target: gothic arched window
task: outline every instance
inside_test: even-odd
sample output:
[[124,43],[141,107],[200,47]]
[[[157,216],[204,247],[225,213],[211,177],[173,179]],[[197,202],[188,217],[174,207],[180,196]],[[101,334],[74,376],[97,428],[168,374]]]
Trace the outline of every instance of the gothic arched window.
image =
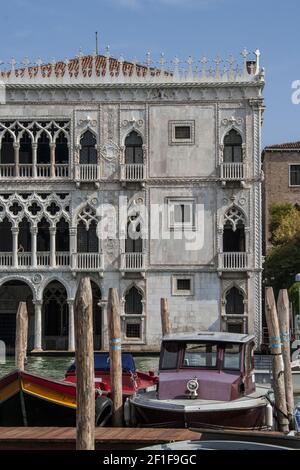
[[142,164],[143,162],[143,141],[142,139],[136,131],[133,131],[126,137],[125,142],[125,163],[128,164]]
[[20,164],[31,164],[32,162],[32,142],[30,136],[27,132],[24,132],[20,140],[19,156],[19,160]]
[[130,288],[125,297],[125,314],[139,315],[143,313],[143,309],[142,300],[143,299],[142,295],[139,291],[135,286],[134,286]]
[[227,292],[226,297],[226,315],[243,315],[244,313],[244,297],[242,293],[238,288],[234,287],[233,287]]
[[238,163],[242,162],[242,139],[240,135],[236,130],[232,129],[226,134],[226,135],[224,139],[224,154],[223,161],[226,163]]
[[128,221],[127,226],[127,236],[125,242],[125,252],[128,253],[141,253],[143,250],[143,241],[141,237],[141,224],[139,223],[135,223],[135,220],[136,219],[132,218]]
[[59,252],[68,252],[69,250],[69,226],[68,221],[67,223],[63,217],[56,225],[56,250]]
[[11,252],[12,250],[12,230],[11,232],[12,225],[8,218],[6,216],[1,223],[0,221],[0,251],[3,252]]
[[78,215],[77,238],[77,251],[80,253],[97,253],[99,250],[99,240],[97,234],[97,226],[98,222],[95,210],[89,206],[85,206]]
[[1,164],[9,164],[14,163],[14,148],[13,143],[14,145],[14,139],[10,132],[6,131],[2,139],[1,146]]
[[48,135],[44,130],[40,135],[38,140],[37,151],[37,163],[40,164],[49,164],[50,162],[50,140]]
[[245,246],[245,218],[243,213],[236,207],[232,207],[226,212],[225,216],[225,220],[223,232],[223,252],[244,252],[246,247]]
[[55,162],[58,164],[67,164],[69,159],[68,139],[66,138],[65,133],[61,131],[56,139],[55,154]]
[[94,135],[91,131],[87,130],[82,136],[80,140],[80,164],[97,164],[97,158],[96,139]]

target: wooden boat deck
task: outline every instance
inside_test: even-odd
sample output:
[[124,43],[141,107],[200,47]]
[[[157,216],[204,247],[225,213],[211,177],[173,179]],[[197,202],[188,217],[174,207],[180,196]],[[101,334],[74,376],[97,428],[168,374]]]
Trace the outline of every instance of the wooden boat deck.
[[[98,450],[124,450],[137,449],[148,446],[186,440],[199,439],[200,434],[186,429],[179,429],[163,428],[159,429],[149,428],[102,428],[95,428],[95,448]],[[0,427],[0,450],[74,450],[76,446],[76,428],[52,427]]]

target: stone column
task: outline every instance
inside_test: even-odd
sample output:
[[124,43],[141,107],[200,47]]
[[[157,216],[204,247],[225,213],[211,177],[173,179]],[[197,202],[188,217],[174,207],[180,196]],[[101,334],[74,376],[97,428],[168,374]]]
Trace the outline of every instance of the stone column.
[[71,268],[73,269],[76,267],[75,262],[75,255],[77,251],[76,247],[77,239],[77,229],[76,227],[72,227],[69,229],[70,243],[70,256]]
[[55,178],[55,150],[56,146],[55,143],[50,143],[50,162],[51,166],[50,173],[51,178]]
[[35,311],[35,316],[34,335],[34,352],[42,351],[42,301],[37,299],[34,303]]
[[37,267],[37,239],[38,227],[36,226],[32,227],[31,228],[31,241],[32,259],[32,267],[35,268]]
[[32,165],[33,167],[32,172],[33,178],[36,178],[37,176],[37,143],[32,143]]
[[74,318],[74,299],[70,299],[66,302],[68,302],[69,314],[69,320],[68,339],[68,351],[75,351],[75,337]]
[[18,267],[18,240],[19,228],[17,227],[12,227],[12,252],[13,250],[12,261],[13,267]]
[[49,228],[50,236],[50,265],[51,267],[55,267],[56,265],[56,227],[51,227]]
[[18,177],[19,175],[19,152],[20,144],[18,143],[14,143],[14,152],[15,170],[15,177]]

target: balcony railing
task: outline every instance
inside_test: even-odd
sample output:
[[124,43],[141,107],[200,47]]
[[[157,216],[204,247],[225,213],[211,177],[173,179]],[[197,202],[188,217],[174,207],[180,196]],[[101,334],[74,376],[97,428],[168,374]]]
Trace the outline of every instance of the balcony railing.
[[18,267],[30,267],[32,264],[32,256],[31,252],[19,252],[18,255]]
[[94,271],[103,270],[103,257],[101,253],[77,253],[73,255],[74,257],[74,269],[81,271]]
[[56,252],[56,266],[62,267],[69,266],[70,266],[70,257],[69,252]]
[[224,270],[232,271],[233,270],[244,270],[248,268],[248,254],[245,252],[227,252],[225,253],[221,253],[220,256],[220,268]]
[[0,254],[0,267],[5,267],[3,268],[11,267],[13,264],[13,254],[10,252],[3,252],[1,253]]
[[37,266],[50,266],[50,252],[37,252]]
[[79,179],[81,181],[98,181],[100,178],[100,166],[96,164],[78,164],[76,170],[76,174],[77,178],[75,179]]
[[35,177],[39,179],[55,177],[56,178],[69,178],[69,164],[56,164],[54,167],[54,173],[52,176],[51,165],[49,164],[37,164],[34,168],[34,165],[30,164],[20,164],[17,169],[15,164],[0,164],[0,178],[2,179],[18,177],[19,178],[31,178]]
[[144,180],[145,176],[145,165],[143,164],[122,164],[121,167],[121,180],[124,181],[140,181]]
[[121,256],[121,270],[126,271],[143,271],[145,268],[145,257],[144,253],[138,252],[140,253],[123,253]]
[[234,181],[235,180],[240,180],[244,179],[245,175],[244,164],[242,163],[222,163],[221,166],[221,179]]

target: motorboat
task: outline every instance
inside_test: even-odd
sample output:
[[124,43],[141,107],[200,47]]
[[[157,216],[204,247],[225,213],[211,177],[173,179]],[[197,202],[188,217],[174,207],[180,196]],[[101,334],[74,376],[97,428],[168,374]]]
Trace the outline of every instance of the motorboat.
[[125,409],[125,418],[129,426],[175,427],[203,428],[213,426],[230,429],[271,429],[273,425],[273,407],[271,401],[271,391],[269,386],[255,385],[254,360],[255,339],[252,335],[223,332],[202,331],[197,333],[171,334],[163,337],[161,347],[159,367],[159,378],[157,390],[146,392],[138,392],[127,399]]

